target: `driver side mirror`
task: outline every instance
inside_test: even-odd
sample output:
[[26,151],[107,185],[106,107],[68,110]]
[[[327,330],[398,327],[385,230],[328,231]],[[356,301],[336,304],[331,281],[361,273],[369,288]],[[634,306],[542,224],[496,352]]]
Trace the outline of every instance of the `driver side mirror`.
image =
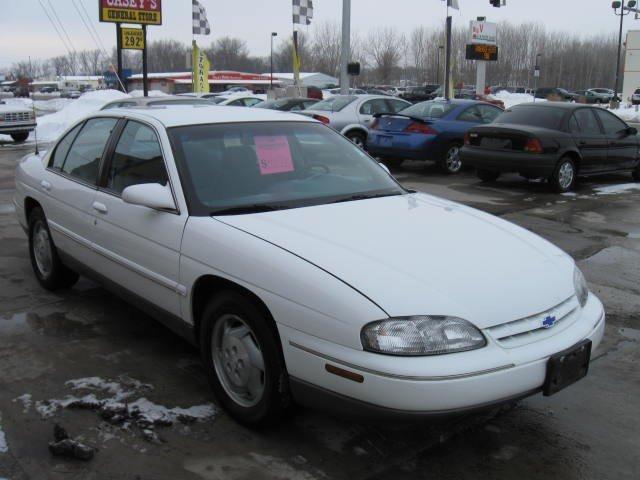
[[140,184],[127,187],[122,193],[122,197],[123,201],[130,204],[144,206],[153,209],[157,209],[176,210],[176,206],[169,186],[164,186],[157,183],[150,183],[148,184]]
[[638,133],[638,132],[637,128],[629,126],[629,127],[626,128],[624,132],[627,136],[637,135]]

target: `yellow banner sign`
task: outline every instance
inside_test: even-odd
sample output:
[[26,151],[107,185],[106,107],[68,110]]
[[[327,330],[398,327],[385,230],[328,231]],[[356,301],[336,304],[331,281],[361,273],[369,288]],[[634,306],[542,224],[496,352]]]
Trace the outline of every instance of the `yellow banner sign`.
[[192,75],[193,87],[193,92],[209,93],[209,79],[210,63],[204,51],[199,48],[195,42],[193,44],[193,71]]
[[124,28],[124,26],[121,30],[121,44],[123,49],[142,50],[145,48],[145,38],[144,33],[142,29],[130,28]]

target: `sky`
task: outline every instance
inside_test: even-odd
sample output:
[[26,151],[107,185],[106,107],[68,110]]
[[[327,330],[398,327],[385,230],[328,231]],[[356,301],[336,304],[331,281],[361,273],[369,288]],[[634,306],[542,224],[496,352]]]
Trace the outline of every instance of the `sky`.
[[[98,0],[0,0],[0,69],[20,60],[43,59],[66,53],[65,47],[44,12],[42,5],[53,6],[76,50],[97,48],[74,5],[83,4],[99,34],[101,40],[108,50],[115,44],[115,24],[98,23]],[[452,10],[454,25],[465,25],[477,16],[486,16],[488,21],[508,20],[514,23],[529,21],[539,22],[551,30],[561,30],[584,35],[617,32],[619,19],[614,16],[610,0],[507,0],[507,7],[492,8],[487,0],[460,0],[460,12]],[[270,32],[279,32],[279,39],[291,34],[291,0],[199,0],[207,11],[212,28],[212,35],[195,37],[203,46],[222,36],[233,36],[245,39],[252,54],[267,55],[269,51]],[[446,10],[444,0],[352,0],[352,31],[366,32],[377,27],[389,26],[408,32],[420,25],[435,27],[443,24]],[[191,0],[163,0],[163,25],[148,27],[148,39],[172,38],[185,42],[191,42]],[[312,34],[315,23],[326,21],[341,21],[342,0],[314,0],[314,20],[311,26],[300,27]],[[640,29],[640,20],[635,20],[631,14],[625,20],[625,28]]]

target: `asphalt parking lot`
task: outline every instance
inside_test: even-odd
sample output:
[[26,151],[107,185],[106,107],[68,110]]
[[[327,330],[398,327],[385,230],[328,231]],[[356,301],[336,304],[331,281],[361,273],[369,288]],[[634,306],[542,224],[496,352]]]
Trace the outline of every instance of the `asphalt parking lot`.
[[[500,216],[537,233],[569,252],[579,263],[594,292],[603,300],[608,314],[605,341],[594,354],[588,378],[552,397],[533,396],[510,408],[425,424],[384,426],[353,423],[321,413],[298,409],[283,426],[258,433],[239,426],[214,406],[195,350],[138,310],[85,279],[67,292],[51,294],[39,287],[30,269],[26,237],[15,219],[12,204],[14,166],[31,147],[0,143],[0,479],[306,479],[535,479],[640,479],[640,207],[640,186],[631,185],[630,176],[612,176],[582,183],[576,193],[558,196],[548,192],[544,184],[509,176],[492,185],[480,184],[471,171],[449,178],[429,164],[410,163],[392,172],[406,186],[464,203]],[[172,423],[155,427],[151,436],[134,424],[125,430],[104,420],[92,407],[86,396],[134,401],[152,413],[170,414]],[[56,422],[97,450],[94,460],[87,462],[61,460],[51,456],[47,448]],[[468,248],[475,249],[473,232],[469,232]],[[441,254],[455,256],[455,250]]]

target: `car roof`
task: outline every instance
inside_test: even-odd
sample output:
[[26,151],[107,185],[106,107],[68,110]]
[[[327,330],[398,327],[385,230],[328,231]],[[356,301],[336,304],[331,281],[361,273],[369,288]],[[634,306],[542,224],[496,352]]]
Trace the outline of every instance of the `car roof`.
[[283,121],[316,122],[312,118],[297,114],[265,109],[255,109],[210,105],[171,105],[167,106],[150,107],[142,109],[138,108],[125,108],[101,111],[99,116],[117,116],[142,119],[155,119],[168,128],[179,126],[195,125],[202,124]]
[[134,102],[136,105],[143,106],[153,102],[175,101],[196,100],[199,98],[195,97],[172,95],[168,95],[166,96],[160,96],[138,97],[122,98],[111,101],[104,105],[108,105],[117,103],[128,102]]
[[581,108],[599,108],[592,105],[585,104],[579,103],[557,102],[528,102],[515,105],[509,108],[525,106],[529,107],[544,108],[552,108],[569,110],[573,110]]

